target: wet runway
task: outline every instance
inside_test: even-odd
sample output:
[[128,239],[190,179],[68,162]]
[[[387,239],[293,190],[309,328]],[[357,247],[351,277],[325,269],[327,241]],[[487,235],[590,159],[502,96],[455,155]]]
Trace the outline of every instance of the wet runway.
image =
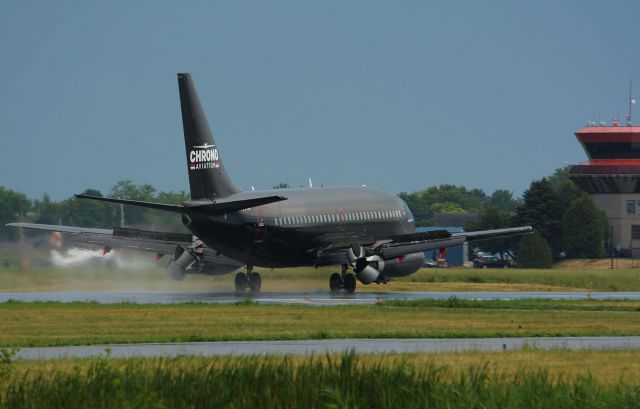
[[109,304],[127,302],[142,304],[169,304],[195,302],[210,303],[232,303],[239,302],[249,299],[258,304],[293,304],[323,306],[328,305],[361,305],[374,304],[382,300],[447,299],[454,296],[463,299],[483,300],[498,299],[502,300],[535,299],[575,300],[594,299],[617,299],[640,300],[640,292],[361,292],[349,295],[332,295],[327,292],[265,292],[253,297],[248,294],[239,296],[232,292],[167,292],[148,291],[144,292],[6,292],[0,293],[0,302],[11,300],[27,302],[44,302],[48,301],[65,302],[95,302]]
[[453,352],[519,350],[524,348],[574,350],[636,349],[640,349],[640,336],[628,337],[572,337],[512,338],[460,339],[348,339],[326,340],[276,341],[248,341],[152,344],[130,344],[83,346],[22,348],[17,355],[17,359],[39,359],[82,358],[95,356],[130,357],[172,357],[185,355],[192,356],[246,355],[316,355],[353,351],[364,354],[383,353],[436,353]]

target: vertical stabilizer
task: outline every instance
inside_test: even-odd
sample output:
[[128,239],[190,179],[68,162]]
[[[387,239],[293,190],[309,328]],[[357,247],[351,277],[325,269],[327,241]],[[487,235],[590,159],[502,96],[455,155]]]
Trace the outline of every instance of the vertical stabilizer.
[[236,184],[229,178],[223,165],[219,150],[216,145],[209,127],[190,73],[178,73],[178,79],[185,144],[188,168],[191,198],[195,200],[204,198],[213,199],[227,196],[240,191]]

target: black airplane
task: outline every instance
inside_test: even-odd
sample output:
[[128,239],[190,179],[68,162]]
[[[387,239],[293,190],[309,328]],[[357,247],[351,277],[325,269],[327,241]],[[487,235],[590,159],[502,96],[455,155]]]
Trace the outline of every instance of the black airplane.
[[246,272],[238,272],[235,277],[235,290],[259,292],[262,280],[253,267],[277,268],[284,267],[340,265],[342,270],[330,276],[330,291],[354,293],[357,279],[364,284],[387,282],[390,278],[412,274],[424,264],[424,251],[460,245],[464,242],[526,234],[532,231],[531,226],[451,234],[444,230],[416,234],[414,219],[406,203],[397,196],[378,189],[366,187],[333,187],[243,191],[232,181],[223,164],[219,148],[214,140],[190,74],[178,73],[178,80],[191,199],[180,205],[175,205],[81,195],[75,195],[80,198],[180,213],[183,225],[196,236],[122,228],[99,229],[19,223],[9,225],[20,227],[77,234],[86,242],[112,247],[130,247],[165,254],[175,253],[168,266],[169,276],[179,280],[187,273],[226,274],[246,265]]

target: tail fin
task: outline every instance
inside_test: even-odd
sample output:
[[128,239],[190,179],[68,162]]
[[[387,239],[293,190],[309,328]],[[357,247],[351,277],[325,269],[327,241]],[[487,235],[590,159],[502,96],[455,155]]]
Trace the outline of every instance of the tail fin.
[[230,179],[225,170],[212,134],[210,130],[190,73],[178,73],[178,79],[182,116],[186,153],[187,157],[191,197],[193,200],[202,198],[213,199],[221,198],[240,191],[236,184]]

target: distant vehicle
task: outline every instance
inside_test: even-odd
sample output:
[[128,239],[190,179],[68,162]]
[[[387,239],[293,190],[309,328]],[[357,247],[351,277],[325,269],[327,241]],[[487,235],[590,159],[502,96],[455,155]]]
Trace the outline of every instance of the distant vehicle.
[[473,260],[473,266],[476,268],[508,268],[510,265],[508,261],[502,260],[497,257],[493,256],[480,256]]
[[423,265],[424,268],[433,268],[444,267],[444,265],[436,260],[430,259],[426,259]]

